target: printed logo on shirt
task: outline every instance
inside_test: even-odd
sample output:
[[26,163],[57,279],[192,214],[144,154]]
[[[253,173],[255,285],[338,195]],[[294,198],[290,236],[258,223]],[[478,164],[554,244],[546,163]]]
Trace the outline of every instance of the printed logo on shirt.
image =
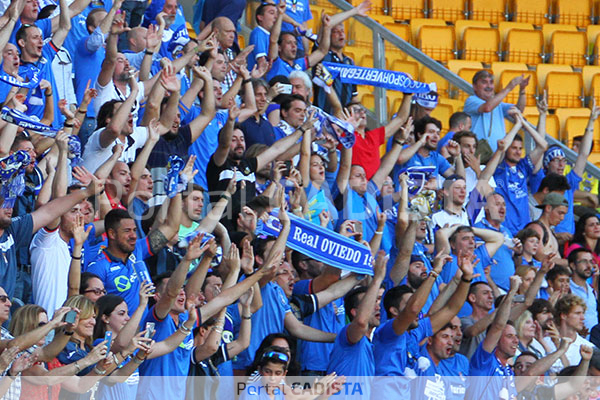
[[125,275],[120,275],[114,279],[114,283],[116,288],[119,292],[124,292],[130,289],[131,287],[131,283],[128,277],[124,276]]
[[11,233],[9,234],[6,241],[0,243],[0,250],[3,252],[7,252],[15,243]]

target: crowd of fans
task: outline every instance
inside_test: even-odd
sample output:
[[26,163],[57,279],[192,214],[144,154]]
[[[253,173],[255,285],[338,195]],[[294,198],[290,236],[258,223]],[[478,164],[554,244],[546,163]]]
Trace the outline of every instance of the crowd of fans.
[[[0,393],[7,399],[60,399],[325,398],[331,394],[346,398],[479,398],[596,399],[600,382],[600,329],[597,306],[600,248],[598,180],[584,171],[593,143],[593,128],[600,109],[594,105],[585,132],[573,142],[578,159],[570,166],[561,148],[545,141],[546,100],[538,100],[539,122],[535,127],[522,117],[528,80],[518,76],[498,91],[490,71],[482,70],[473,77],[474,93],[448,122],[431,117],[438,93],[405,93],[399,109],[385,126],[367,128],[367,114],[354,85],[335,78],[332,84],[315,83],[329,71],[322,63],[355,64],[344,52],[347,39],[343,21],[369,13],[368,0],[350,10],[320,17],[319,32],[310,31],[306,23],[312,18],[308,0],[264,1],[255,10],[256,25],[245,48],[238,46],[238,25],[246,2],[204,0],[196,3],[193,25],[198,35],[190,38],[181,6],[174,0],[57,1],[0,0],[0,97],[3,107],[0,123],[0,323]],[[298,219],[368,249],[374,259],[371,277],[334,267],[289,247],[292,228]],[[285,376],[318,377],[322,392],[298,391]],[[516,106],[502,101],[517,86],[522,94]],[[262,230],[276,218],[279,235],[267,236]],[[346,146],[342,137],[353,137],[353,146]],[[440,139],[440,131],[446,123],[449,132]],[[328,114],[341,123],[326,124]],[[514,122],[507,134],[505,118]],[[241,393],[233,377],[244,383]]]

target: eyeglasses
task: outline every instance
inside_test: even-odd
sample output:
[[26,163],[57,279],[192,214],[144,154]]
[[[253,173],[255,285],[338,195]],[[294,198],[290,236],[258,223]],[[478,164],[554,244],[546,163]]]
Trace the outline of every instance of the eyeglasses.
[[263,360],[268,359],[275,359],[280,361],[286,363],[289,361],[289,356],[286,354],[274,351],[271,351],[264,354],[263,354],[262,358]]
[[581,260],[579,260],[575,263],[578,264],[588,264],[593,265],[594,263],[594,261],[593,260],[583,259]]
[[93,289],[89,289],[84,291],[84,295],[86,293],[92,293],[92,292],[97,295],[106,295],[106,293],[107,293],[105,289],[101,289],[95,288]]
[[5,295],[0,295],[0,302],[3,303],[7,303],[5,302],[9,301],[9,296]]

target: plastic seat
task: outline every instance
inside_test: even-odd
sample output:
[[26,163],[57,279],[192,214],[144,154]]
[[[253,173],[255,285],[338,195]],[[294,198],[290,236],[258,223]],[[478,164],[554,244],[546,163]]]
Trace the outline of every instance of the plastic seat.
[[548,104],[549,108],[568,107],[581,107],[583,104],[583,83],[581,74],[574,72],[556,72],[552,71],[547,75],[544,88],[548,94]]
[[411,19],[410,24],[412,37],[415,45],[420,31],[423,26],[448,26],[444,20],[438,19],[416,18],[415,19]]
[[[483,68],[463,68],[459,71],[458,75],[468,82],[472,83],[473,76],[479,71]],[[460,90],[459,90],[458,93],[458,99],[463,101],[470,95]]]
[[514,29],[529,30],[533,30],[534,28],[533,24],[522,22],[517,22],[501,21],[498,25],[498,29],[503,43],[506,42],[507,36],[510,31]]
[[[567,118],[565,123],[564,132],[563,138],[566,139],[568,147],[571,148],[574,137],[583,135],[587,126],[589,120],[589,116],[571,116]],[[593,146],[597,149],[600,144],[600,121],[596,120],[594,123]]]
[[420,69],[419,81],[429,83],[435,82],[437,85],[437,93],[441,96],[447,97],[449,92],[449,82],[445,79],[428,68],[424,66]]
[[391,16],[396,20],[410,20],[414,18],[425,18],[425,12],[426,8],[425,4],[425,0],[391,0]]
[[387,29],[401,38],[410,43],[412,38],[411,33],[410,25],[406,24],[402,24],[393,22],[386,22],[381,24]]
[[345,54],[353,59],[356,65],[361,65],[360,62],[363,56],[370,55],[372,55],[373,51],[366,48],[360,47],[351,46],[353,47],[345,47],[344,50],[344,54]]
[[441,19],[449,22],[453,22],[460,19],[466,19],[468,15],[467,12],[467,5],[466,0],[429,0],[429,18]]
[[373,55],[371,54],[373,53],[369,54],[362,55],[357,64],[358,65],[364,67],[373,68],[374,66]]
[[552,35],[557,31],[577,32],[577,28],[573,25],[555,24],[545,24],[542,26],[542,30],[544,37],[544,42],[547,49],[551,44]]
[[582,68],[582,74],[584,85],[584,91],[588,96],[592,96],[591,90],[592,86],[592,82],[595,76],[596,75],[600,74],[600,66],[595,66],[587,65]]
[[419,75],[419,64],[413,61],[399,60],[392,60],[394,61],[388,64],[388,69],[395,71],[403,72],[409,74],[413,79],[417,79]]
[[504,44],[504,59],[509,62],[514,62],[530,64],[534,65],[543,62],[543,36],[541,31],[537,30],[533,30],[511,29]]
[[467,28],[464,33],[463,40],[463,48],[462,59],[469,60],[474,60],[486,62],[499,61],[499,52],[500,48],[499,43],[499,34],[497,30],[493,28]]
[[511,13],[515,22],[524,22],[539,25],[549,23],[551,18],[551,0],[512,0],[511,8]]
[[585,0],[576,1],[572,0],[555,0],[555,7],[554,11],[555,17],[555,22],[562,24],[570,24],[579,27],[585,27],[592,23],[592,11],[590,2]]
[[352,45],[355,46],[364,47],[370,49],[372,54],[373,42],[373,31],[357,20],[353,18],[350,22],[350,29],[347,33],[352,39]]
[[590,55],[593,51],[593,47],[600,32],[600,25],[588,25],[586,31],[587,35],[587,39]]
[[587,40],[585,32],[571,32],[557,31],[552,35],[550,51],[550,62],[557,64],[568,64],[577,67],[582,67],[587,64]]
[[425,53],[437,61],[444,62],[455,58],[454,28],[450,26],[423,26],[420,30],[418,36],[418,47]]
[[600,57],[600,40],[598,39],[600,36],[597,36],[596,40],[593,47],[592,56],[593,64],[596,65],[600,65],[599,61]]
[[500,83],[500,77],[503,71],[507,70],[516,71],[528,71],[527,65],[523,63],[505,62],[495,62],[491,64],[491,68],[494,78],[497,87]]
[[451,105],[445,104],[441,104],[439,103],[431,113],[431,116],[441,121],[442,123],[442,128],[440,134],[440,138],[448,132],[448,122],[450,117],[453,113],[452,109],[453,109]]
[[[555,139],[560,140],[560,124],[559,119],[556,115],[552,114],[547,114],[546,121],[546,133]],[[536,107],[532,107],[536,110],[528,113],[526,109],[523,114],[528,122],[529,122],[535,126],[537,126],[539,119],[539,114],[535,108]]]
[[[506,70],[500,73],[499,88],[504,88],[514,78],[522,75],[529,76],[529,83],[525,89],[526,105],[533,106],[537,103],[535,98],[537,91],[537,80],[534,71],[512,70]],[[518,103],[520,87],[518,84],[505,98],[503,101],[509,103],[515,104]]]
[[470,0],[470,4],[469,11],[470,19],[487,21],[493,24],[498,24],[499,22],[507,20],[508,13],[506,0]]
[[[464,101],[462,101],[445,97],[439,97],[439,104],[441,104],[448,105],[452,107],[452,113],[459,112],[457,111],[462,111],[464,107]],[[445,123],[445,121],[442,122]]]
[[[584,117],[588,118],[590,114],[590,109],[581,107],[576,108],[560,108],[556,109],[555,114],[558,118],[560,122],[560,128],[561,132],[565,132],[566,126],[566,121],[571,117],[575,116],[580,117]],[[564,134],[563,137],[564,140]]]
[[554,71],[569,72],[573,71],[572,67],[567,65],[549,64],[538,64],[536,68],[536,72],[538,84],[540,88],[545,87],[545,83],[546,77],[548,73]]
[[449,60],[448,62],[448,66],[447,66],[449,70],[457,74],[458,74],[461,69],[465,68],[476,69],[476,70],[484,68],[482,63],[477,61],[467,60]]
[[462,20],[458,20],[455,22],[455,26],[456,40],[459,44],[463,39],[464,30],[470,27],[487,28],[491,27],[490,23],[485,21]]
[[591,81],[590,87],[588,91],[586,91],[586,93],[589,97],[593,97],[596,101],[596,104],[600,104],[600,74],[596,74],[598,75],[594,75]]

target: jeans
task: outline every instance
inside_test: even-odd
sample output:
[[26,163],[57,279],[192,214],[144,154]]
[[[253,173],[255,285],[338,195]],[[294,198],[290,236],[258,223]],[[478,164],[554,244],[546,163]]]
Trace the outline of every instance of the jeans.
[[[126,12],[126,22],[128,27],[134,28],[140,25],[145,12],[148,5],[148,1],[143,1],[127,0],[122,3],[121,9],[122,11]],[[122,33],[119,37],[118,47],[119,51],[127,50],[128,48],[127,33]]]
[[79,131],[78,136],[81,142],[82,152],[89,138],[96,129],[96,118],[86,116],[84,120],[81,125],[81,127]]

